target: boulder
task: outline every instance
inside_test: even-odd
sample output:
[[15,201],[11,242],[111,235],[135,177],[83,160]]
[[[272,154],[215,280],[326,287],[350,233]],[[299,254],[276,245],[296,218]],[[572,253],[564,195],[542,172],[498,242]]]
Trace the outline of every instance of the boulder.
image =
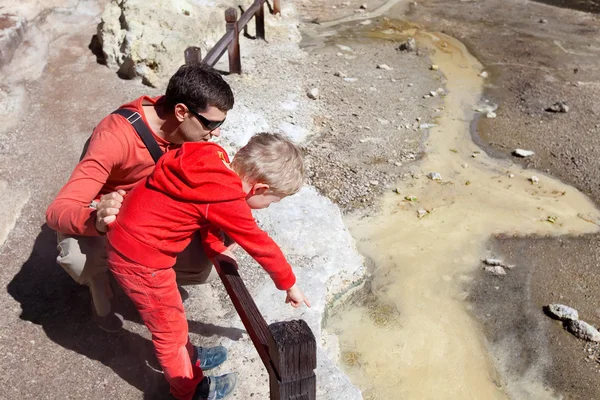
[[219,0],[213,5],[205,5],[189,0],[182,0],[175,2],[168,0],[111,0],[106,6],[97,29],[97,35],[107,65],[123,77],[129,79],[141,77],[143,83],[155,87],[165,85],[169,78],[184,62],[184,50],[190,46],[198,46],[204,56],[225,32],[224,12],[228,7],[246,6],[250,1]]

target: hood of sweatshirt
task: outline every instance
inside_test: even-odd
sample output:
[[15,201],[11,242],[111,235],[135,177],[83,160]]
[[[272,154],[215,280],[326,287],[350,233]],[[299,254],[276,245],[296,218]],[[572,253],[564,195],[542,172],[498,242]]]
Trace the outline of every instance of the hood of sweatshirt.
[[244,199],[246,196],[242,188],[242,182],[239,176],[229,168],[229,158],[225,150],[217,144],[208,142],[189,142],[183,144],[179,149],[169,151],[161,157],[148,179],[147,185],[164,193],[175,199],[197,203],[211,203]]

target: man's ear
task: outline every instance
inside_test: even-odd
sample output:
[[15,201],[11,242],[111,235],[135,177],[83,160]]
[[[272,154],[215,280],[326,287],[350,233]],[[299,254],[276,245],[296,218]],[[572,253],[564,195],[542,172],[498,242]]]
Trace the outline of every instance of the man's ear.
[[269,189],[270,188],[268,184],[261,183],[257,183],[253,185],[252,192],[255,195],[261,195],[267,192]]
[[181,103],[179,103],[175,105],[174,112],[175,118],[180,122],[182,122],[185,118],[185,116],[188,112],[188,107]]

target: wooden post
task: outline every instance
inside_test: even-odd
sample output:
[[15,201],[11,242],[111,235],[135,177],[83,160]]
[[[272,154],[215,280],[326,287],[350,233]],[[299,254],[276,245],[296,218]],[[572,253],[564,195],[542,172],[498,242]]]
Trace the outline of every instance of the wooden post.
[[274,367],[270,374],[270,400],[316,400],[316,377],[314,371],[317,367],[316,342],[314,335],[305,321],[300,320],[274,323],[269,326],[269,353]]
[[237,24],[237,10],[234,8],[230,8],[225,11],[226,27],[226,32],[233,32],[233,37],[231,41],[228,45],[229,68],[231,73],[241,74],[242,71],[241,66],[240,53],[239,36],[239,32]]
[[273,0],[273,13],[274,15],[279,14],[281,14],[281,11],[280,0]]
[[198,47],[193,46],[187,48],[184,53],[185,61],[186,64],[197,63],[201,63],[202,59],[201,53],[201,49]]
[[255,15],[256,27],[256,38],[258,39],[265,40],[265,27],[264,20],[265,22],[264,13],[264,3],[261,3],[258,10]]

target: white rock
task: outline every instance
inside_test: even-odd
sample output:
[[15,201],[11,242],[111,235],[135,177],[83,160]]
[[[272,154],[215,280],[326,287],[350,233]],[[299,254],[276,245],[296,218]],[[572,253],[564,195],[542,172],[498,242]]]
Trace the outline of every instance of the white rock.
[[416,40],[412,37],[407,40],[407,41],[403,43],[399,46],[398,50],[403,51],[409,52],[414,51],[417,49]]
[[528,179],[533,183],[531,184],[535,184],[539,183],[539,178],[537,176],[533,176],[530,178]]
[[366,10],[367,9],[367,5],[368,4],[365,3],[361,4],[359,8],[363,10]]
[[202,4],[202,2],[185,2],[184,9],[179,2],[166,2],[162,0],[152,0],[138,1],[130,0],[120,1],[112,0],[106,6],[97,29],[100,43],[108,66],[129,78],[142,77],[143,83],[156,87],[163,85],[183,62],[184,50],[191,45],[201,47],[202,54],[206,54],[225,33],[225,24],[223,20],[223,14],[227,6],[223,4]]
[[581,339],[587,340],[589,341],[600,342],[600,332],[596,328],[589,324],[583,321],[579,320],[567,320],[567,328],[572,334]]
[[485,79],[486,78],[488,77],[488,72],[486,71],[484,71],[480,73],[479,76]]
[[369,182],[371,186],[372,185],[375,186],[379,185],[379,181],[375,180],[373,180]]
[[359,78],[355,78],[347,77],[342,79],[346,82],[356,82],[358,79]]
[[417,211],[417,215],[419,219],[421,219],[427,215],[430,212],[425,209],[420,209]]
[[336,45],[340,50],[348,52],[353,52],[354,50],[348,46],[343,45],[339,44]]
[[462,168],[466,169],[470,166],[466,163],[464,163],[463,165],[462,163]]
[[427,177],[432,180],[442,180],[442,177],[440,173],[434,172],[432,172],[428,174]]
[[486,258],[486,259],[482,261],[487,265],[492,266],[501,266],[503,265],[503,261],[499,259],[490,258]]
[[419,124],[419,128],[423,130],[428,129],[435,127],[439,126],[438,125],[429,123]]
[[434,64],[430,66],[430,70],[434,71],[438,71],[439,70],[439,66]]
[[486,114],[486,116],[487,118],[492,119],[497,117],[497,114],[494,112],[491,111]]
[[369,25],[373,22],[370,20],[365,20],[361,22],[360,21],[360,25]]
[[513,151],[513,155],[524,158],[529,157],[535,154],[533,151],[521,149],[518,148]]
[[308,91],[307,95],[309,98],[315,100],[319,98],[319,89],[317,88],[312,88]]
[[483,270],[489,274],[496,276],[504,276],[507,274],[506,273],[505,269],[501,266],[486,266]]
[[514,178],[515,176],[515,175],[511,173],[512,174],[508,174],[509,179],[510,178]]
[[393,68],[388,66],[387,64],[379,64],[378,66],[377,64],[377,69],[380,69],[388,71],[393,70]]
[[559,304],[550,304],[548,307],[549,311],[555,316],[561,320],[575,320],[579,319],[578,311],[572,308],[565,305]]

